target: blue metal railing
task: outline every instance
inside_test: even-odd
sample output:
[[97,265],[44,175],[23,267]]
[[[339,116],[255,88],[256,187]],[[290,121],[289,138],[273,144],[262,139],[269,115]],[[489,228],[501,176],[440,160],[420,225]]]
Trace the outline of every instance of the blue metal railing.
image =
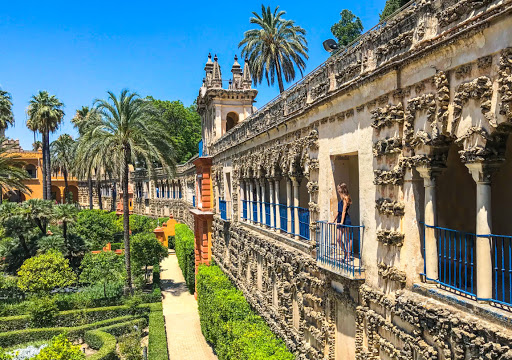
[[[425,229],[428,228],[434,229],[434,233],[437,241],[438,257],[438,267],[439,279],[427,279],[439,283],[440,285],[472,297],[476,297],[475,278],[475,248],[477,235],[466,232],[424,224]],[[425,234],[423,237],[423,249],[425,246]],[[424,273],[425,276],[427,270],[425,266]]]
[[192,197],[192,206],[195,207],[196,205],[196,197],[194,194]]
[[329,223],[325,221],[318,221],[317,240],[317,262],[322,265],[330,268],[339,273],[345,273],[352,276],[361,275],[363,270],[363,265],[361,255],[362,244],[363,226],[355,226],[343,225],[335,223]]
[[156,191],[156,198],[159,198],[160,196],[159,188],[157,186]]
[[264,214],[265,216],[261,218],[264,219],[264,223],[265,225],[270,227],[272,226],[271,221],[271,204],[266,202],[264,202],[262,207],[264,208]]
[[256,201],[252,201],[252,213],[253,217],[252,218],[253,222],[257,223],[258,221],[258,203]]
[[493,266],[493,293],[491,301],[503,304],[510,305],[512,304],[512,236],[490,235]]
[[282,204],[277,204],[278,210],[279,208],[280,224],[280,229],[285,232],[287,232],[287,206]]
[[242,200],[242,219],[243,219],[247,220],[248,212],[247,213],[248,205],[248,201],[246,200]]
[[224,220],[228,220],[227,207],[227,201],[220,198],[219,199],[219,211],[222,219]]
[[299,207],[298,209],[299,225],[299,236],[307,240],[311,239],[310,238],[310,216],[309,209]]

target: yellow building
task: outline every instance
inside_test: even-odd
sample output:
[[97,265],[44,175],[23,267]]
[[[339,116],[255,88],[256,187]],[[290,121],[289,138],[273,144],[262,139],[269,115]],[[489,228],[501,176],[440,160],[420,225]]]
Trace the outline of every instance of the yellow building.
[[[23,150],[19,144],[19,140],[8,139],[9,144],[14,144],[16,149],[15,153],[26,170],[30,177],[25,182],[27,186],[31,191],[31,194],[23,194],[19,192],[10,192],[2,194],[2,199],[14,202],[19,202],[33,198],[43,198],[43,185],[42,164],[42,150],[34,151]],[[63,175],[60,173],[52,173],[52,185],[51,189],[52,197],[56,202],[60,203],[64,202],[64,194],[65,184]],[[68,176],[68,183],[69,191],[72,195],[72,202],[78,202],[78,183],[75,178]]]

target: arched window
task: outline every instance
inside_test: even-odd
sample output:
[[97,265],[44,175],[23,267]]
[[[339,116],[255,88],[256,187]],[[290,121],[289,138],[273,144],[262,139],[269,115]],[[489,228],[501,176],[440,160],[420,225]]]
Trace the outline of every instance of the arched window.
[[30,178],[37,178],[37,171],[36,166],[32,164],[27,164],[25,168]]
[[226,132],[228,131],[238,124],[239,119],[239,115],[235,112],[229,112],[226,117]]

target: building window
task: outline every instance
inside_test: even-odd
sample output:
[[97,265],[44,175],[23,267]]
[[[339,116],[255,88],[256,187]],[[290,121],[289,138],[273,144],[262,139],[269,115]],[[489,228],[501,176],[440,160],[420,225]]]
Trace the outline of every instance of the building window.
[[35,166],[31,164],[28,164],[25,168],[30,178],[37,178],[37,171]]

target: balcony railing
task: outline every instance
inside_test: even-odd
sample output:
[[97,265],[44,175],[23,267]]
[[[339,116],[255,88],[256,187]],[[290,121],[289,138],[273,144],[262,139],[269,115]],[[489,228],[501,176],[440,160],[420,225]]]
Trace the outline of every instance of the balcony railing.
[[273,204],[267,203],[266,202],[261,204],[263,205],[262,207],[264,210],[264,217],[262,217],[262,219],[265,225],[269,227],[272,227],[271,220],[271,206],[273,206]]
[[285,232],[287,232],[287,206],[282,204],[278,204],[277,206],[279,210],[280,222],[280,229]]
[[196,197],[194,194],[192,197],[192,206],[195,207],[196,207]]
[[512,236],[505,236],[491,235],[491,246],[493,258],[493,294],[492,301],[508,305],[512,304]]
[[248,218],[248,200],[242,200],[242,219],[247,220]]
[[343,225],[336,223],[329,223],[325,221],[318,221],[317,234],[317,262],[320,266],[342,275],[346,275],[353,278],[360,278],[364,271],[361,257],[363,226],[355,226]]
[[307,240],[311,239],[310,238],[310,216],[309,209],[301,208],[299,206],[298,210],[299,224],[299,236]]
[[228,209],[230,204],[230,201],[222,200],[224,199],[219,198],[219,210],[221,218],[221,219],[226,220],[230,220],[230,217],[228,213]]
[[[426,225],[425,223],[424,227],[434,229],[435,237],[437,241],[439,279],[428,279],[428,280],[437,282],[442,286],[455,291],[472,297],[476,297],[475,276],[475,248],[477,235],[472,233],[464,232],[441,227]],[[423,237],[423,249],[425,245],[424,236]],[[426,267],[423,272],[426,274]]]

